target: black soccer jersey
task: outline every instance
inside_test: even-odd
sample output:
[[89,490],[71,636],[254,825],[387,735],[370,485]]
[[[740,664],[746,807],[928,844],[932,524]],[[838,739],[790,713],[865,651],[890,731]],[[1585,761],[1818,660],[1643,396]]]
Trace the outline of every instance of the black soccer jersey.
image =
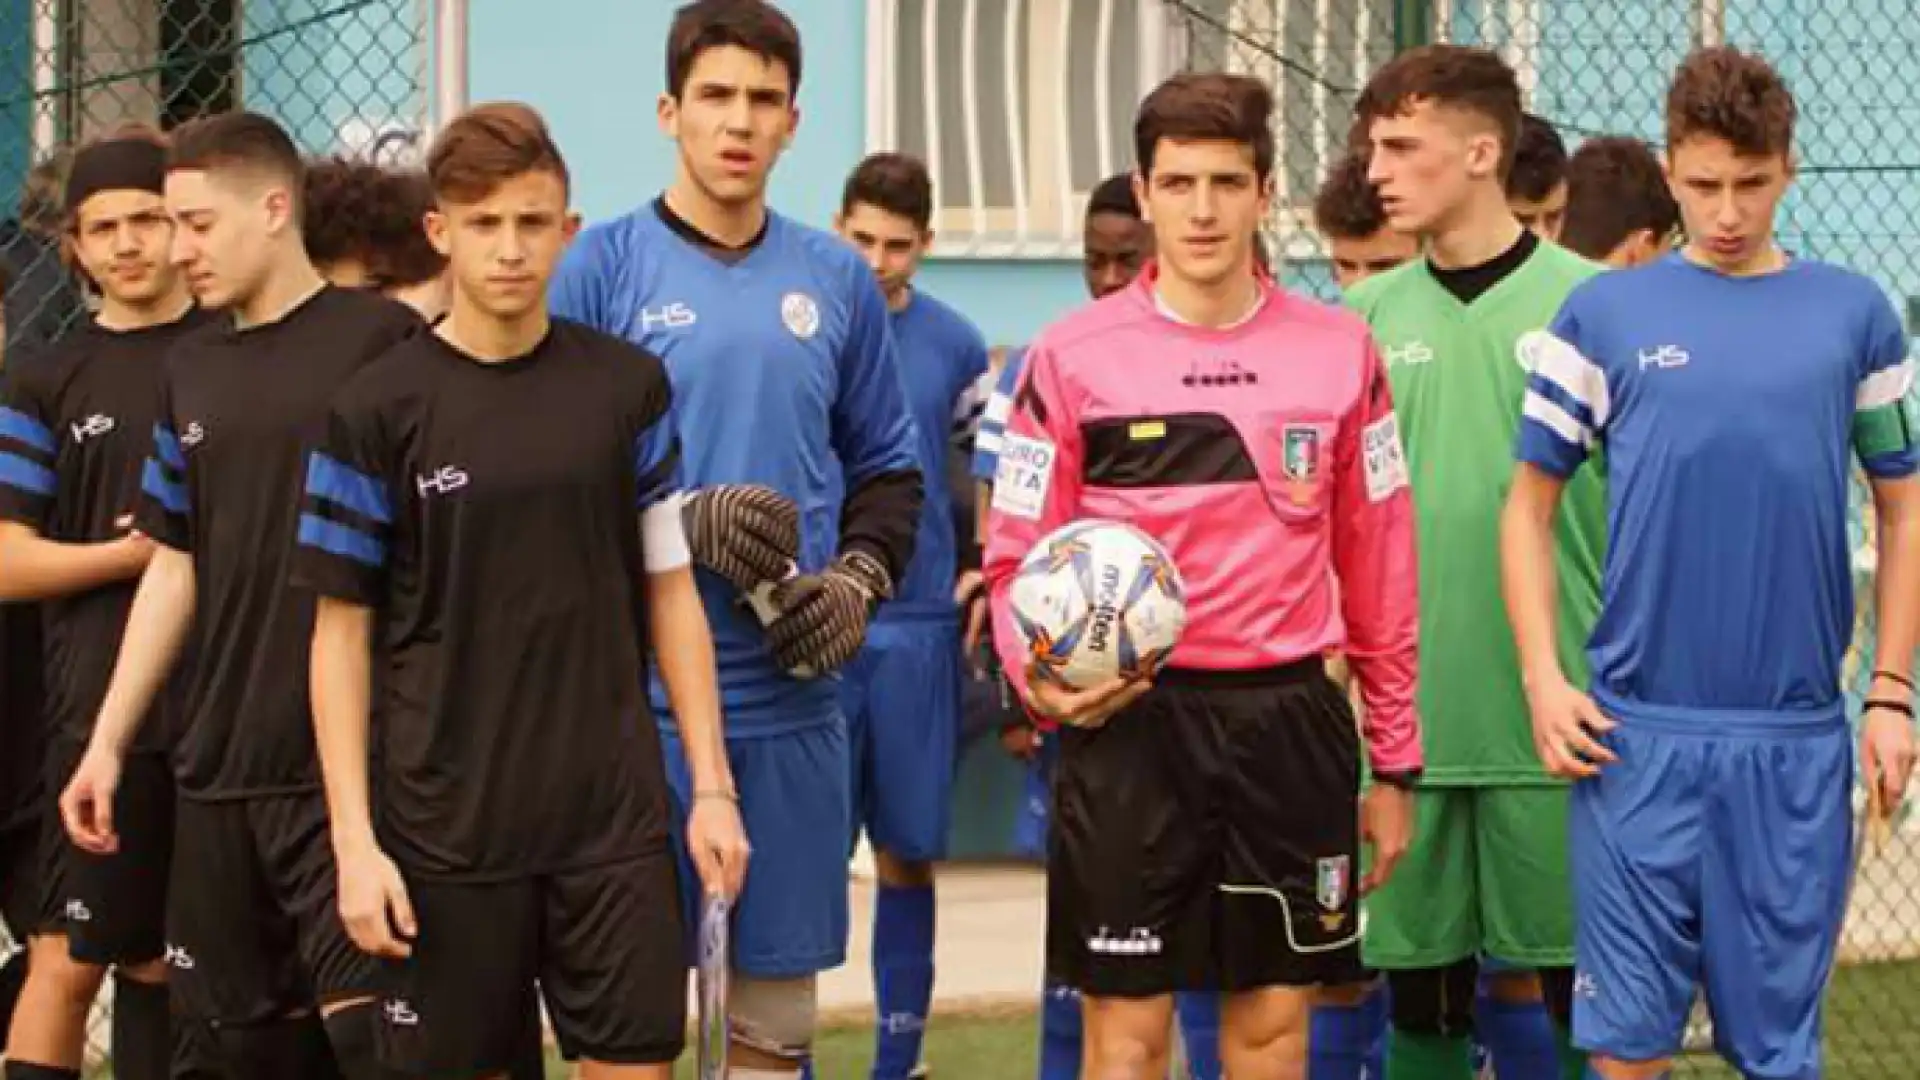
[[175,758],[181,794],[196,798],[235,798],[310,790],[319,786],[307,690],[314,597],[288,583],[307,453],[325,434],[328,403],[353,373],[421,326],[417,316],[405,306],[370,293],[326,287],[277,322],[239,330],[225,318],[183,339],[171,354],[151,456],[144,470],[138,524],[158,541],[192,555],[197,581],[197,602],[183,726]]
[[421,335],[359,376],[336,402],[328,442],[309,467],[296,576],[322,593],[376,608],[376,760],[383,762],[376,813],[384,845],[400,865],[417,874],[484,881],[556,871],[657,851],[666,839],[665,784],[660,746],[647,703],[642,513],[677,494],[679,451],[668,412],[671,392],[661,361],[625,342],[567,321],[557,321],[530,355],[495,364],[472,360],[435,335]]
[[[26,524],[48,540],[76,544],[102,543],[120,537],[138,501],[142,469],[151,447],[167,353],[178,340],[210,320],[204,312],[192,311],[177,321],[139,330],[114,331],[89,323],[64,338],[45,359],[20,372],[0,390],[0,407],[28,445],[26,457],[39,468],[0,470],[0,519]],[[76,595],[44,601],[46,704],[54,729],[68,739],[87,740],[114,667],[137,583],[131,579]],[[137,752],[167,749],[179,713],[164,696],[155,716],[142,726],[133,748]]]

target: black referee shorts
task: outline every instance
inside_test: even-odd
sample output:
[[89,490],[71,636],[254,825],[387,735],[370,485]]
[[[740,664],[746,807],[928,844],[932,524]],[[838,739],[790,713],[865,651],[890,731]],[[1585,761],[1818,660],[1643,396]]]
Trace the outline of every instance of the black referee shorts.
[[1140,701],[1099,730],[1063,730],[1055,789],[1049,872],[1048,967],[1059,980],[1091,996],[1144,997],[1191,989],[1234,991],[1357,981],[1362,975],[1358,918],[1359,742],[1353,713],[1316,658],[1279,668],[1226,674],[1167,670]]
[[406,876],[419,930],[408,959],[384,962],[380,1063],[397,1077],[428,1078],[488,1075],[508,1069],[522,1041],[526,1017],[534,1012],[537,980],[564,1057],[619,1065],[674,1062],[684,1050],[688,983],[677,866],[670,849],[611,864],[482,884]]
[[179,800],[177,807],[172,900],[168,918],[168,958],[178,1010],[194,1019],[236,1024],[257,1023],[329,1002],[376,996],[376,964],[352,943],[338,914],[335,870],[324,796],[314,792],[222,801]]

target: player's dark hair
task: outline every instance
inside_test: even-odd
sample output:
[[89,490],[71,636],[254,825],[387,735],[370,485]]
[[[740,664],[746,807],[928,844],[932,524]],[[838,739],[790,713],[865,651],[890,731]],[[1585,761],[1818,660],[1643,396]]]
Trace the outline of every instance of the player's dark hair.
[[411,286],[435,279],[444,271],[445,259],[431,246],[422,223],[432,204],[432,191],[423,173],[385,169],[375,164],[334,156],[308,165],[305,193],[308,212],[302,233],[312,261],[323,265],[352,259],[366,267],[370,276],[390,285]]
[[1102,213],[1117,214],[1138,220],[1142,218],[1142,212],[1135,192],[1131,173],[1123,172],[1109,177],[1099,183],[1090,194],[1085,214],[1089,218]]
[[1491,124],[1499,134],[1502,149],[1499,170],[1503,183],[1512,168],[1523,114],[1522,97],[1515,71],[1495,53],[1484,48],[1434,43],[1405,51],[1378,69],[1355,102],[1355,135],[1363,136],[1375,120],[1404,115],[1423,102],[1476,114]]
[[843,189],[840,211],[847,215],[858,205],[864,204],[909,220],[923,233],[930,227],[934,208],[931,177],[924,163],[909,155],[883,152],[867,156],[851,173]]
[[1276,151],[1271,124],[1273,97],[1265,83],[1247,76],[1215,72],[1187,72],[1174,75],[1150,92],[1139,107],[1134,127],[1136,160],[1143,175],[1152,175],[1156,149],[1162,140],[1229,141],[1246,145],[1253,153],[1255,173],[1263,183],[1270,175]]
[[677,100],[684,92],[687,79],[698,58],[710,49],[739,47],[769,62],[779,62],[788,70],[790,95],[798,95],[802,70],[802,49],[799,31],[789,17],[766,0],[695,0],[678,9],[668,32],[666,59],[666,84],[669,94]]
[[1376,189],[1368,179],[1368,159],[1361,153],[1349,152],[1336,161],[1329,170],[1316,194],[1313,205],[1313,217],[1316,229],[1324,236],[1344,240],[1357,240],[1371,237],[1387,226],[1387,217]]
[[304,186],[304,162],[290,135],[278,122],[262,114],[248,111],[234,111],[207,115],[173,129],[167,164],[170,170],[205,171],[215,173],[232,171],[260,173],[284,184],[293,201],[295,221],[302,220],[301,198]]
[[1509,197],[1535,202],[1543,201],[1566,177],[1569,157],[1565,144],[1557,130],[1547,120],[1530,113],[1524,113],[1521,119],[1511,168],[1504,185]]
[[1697,136],[1725,139],[1740,155],[1786,154],[1791,150],[1797,114],[1797,103],[1779,74],[1766,60],[1725,45],[1698,49],[1681,64],[1669,90],[1666,105],[1666,132],[1669,149]]
[[1621,136],[1604,136],[1585,140],[1571,157],[1568,168],[1568,200],[1559,242],[1569,249],[1590,259],[1602,259],[1638,230],[1651,230],[1656,237],[1665,237],[1679,225],[1679,213],[1660,163],[1651,148],[1639,139]]
[[63,231],[71,234],[78,228],[79,208],[90,194],[110,186],[151,188],[157,194],[163,178],[168,142],[166,135],[153,126],[138,122],[119,124],[107,133],[90,139],[75,148],[69,159],[64,192],[61,197]]
[[477,105],[448,123],[434,139],[427,156],[427,172],[433,196],[438,203],[474,203],[486,198],[505,182],[539,171],[555,175],[570,190],[570,175],[564,160],[541,115],[531,107],[517,102],[494,102]]

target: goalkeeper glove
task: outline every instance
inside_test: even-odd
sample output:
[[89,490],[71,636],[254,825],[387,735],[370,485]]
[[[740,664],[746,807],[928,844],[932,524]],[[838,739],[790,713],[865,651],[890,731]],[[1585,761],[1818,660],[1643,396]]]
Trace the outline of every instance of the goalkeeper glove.
[[769,488],[757,485],[721,485],[695,490],[685,503],[683,518],[690,552],[695,562],[721,576],[746,595],[769,582],[780,582],[792,574],[800,543],[799,511],[794,501]]
[[880,601],[892,598],[892,580],[877,558],[857,549],[843,554],[821,574],[797,575],[774,588],[772,600],[779,613],[768,626],[768,641],[778,663],[797,678],[811,678],[840,668],[856,656],[864,642],[867,623]]

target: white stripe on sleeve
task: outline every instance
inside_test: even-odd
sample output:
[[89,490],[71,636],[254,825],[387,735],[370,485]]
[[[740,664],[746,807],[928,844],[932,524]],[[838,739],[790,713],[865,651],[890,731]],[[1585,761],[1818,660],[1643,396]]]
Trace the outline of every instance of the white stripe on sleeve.
[[691,558],[683,523],[684,495],[678,491],[661,498],[641,513],[642,546],[646,572],[662,573],[679,569],[690,564]]

